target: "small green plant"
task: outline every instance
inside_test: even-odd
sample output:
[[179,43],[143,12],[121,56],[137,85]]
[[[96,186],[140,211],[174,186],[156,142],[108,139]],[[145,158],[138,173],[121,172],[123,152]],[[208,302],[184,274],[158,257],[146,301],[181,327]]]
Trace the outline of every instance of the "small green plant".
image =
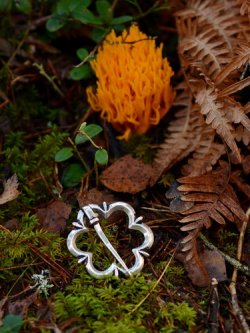
[[107,33],[109,31],[114,27],[121,24],[132,21],[133,17],[129,15],[114,17],[114,11],[112,5],[109,1],[105,0],[99,0],[95,1],[95,11],[90,10],[89,8],[92,3],[92,0],[58,0],[54,8],[52,13],[52,17],[48,20],[46,26],[49,31],[54,32],[68,25],[73,23],[78,24],[80,23],[94,27],[91,36],[94,41],[100,42]]
[[77,56],[81,62],[79,65],[71,69],[70,73],[70,77],[74,80],[76,81],[84,79],[88,79],[91,75],[91,69],[89,63],[86,63],[88,59],[88,61],[92,58],[86,48],[79,48],[76,53],[77,55]]
[[87,125],[88,124],[84,123],[79,127],[79,132],[75,139],[75,143],[78,145],[83,143],[89,140],[93,146],[97,149],[95,153],[95,160],[98,164],[102,165],[106,165],[108,162],[108,154],[106,150],[99,146],[95,144],[95,142],[91,139],[94,137],[99,134],[102,130],[101,126],[95,124],[91,124]]
[[69,164],[63,172],[62,177],[62,182],[63,186],[67,187],[71,187],[75,186],[80,182],[82,177],[87,170],[89,170],[89,167],[82,156],[77,146],[89,141],[96,150],[94,160],[94,166],[97,171],[97,165],[106,165],[108,162],[108,154],[107,150],[97,145],[93,140],[93,138],[103,131],[102,127],[96,124],[91,124],[87,125],[85,121],[80,127],[78,133],[75,138],[74,142],[68,137],[68,141],[72,147],[64,147],[59,150],[55,155],[55,162],[59,163],[67,161],[75,155],[80,160],[81,164],[77,163],[73,163]]
[[[90,38],[95,42],[100,43],[108,32],[112,29],[121,29],[124,23],[131,22],[133,17],[129,15],[126,15],[118,17],[114,17],[114,7],[108,0],[99,0],[95,1],[95,11],[89,9],[92,3],[92,0],[58,0],[56,3],[52,12],[52,17],[47,21],[46,26],[47,30],[54,33],[60,29],[74,26],[78,26],[81,24],[88,25],[92,27]],[[79,48],[76,53],[81,62],[79,65],[72,68],[69,73],[71,78],[76,81],[91,78],[91,69],[89,63],[88,63],[92,56],[86,48]]]

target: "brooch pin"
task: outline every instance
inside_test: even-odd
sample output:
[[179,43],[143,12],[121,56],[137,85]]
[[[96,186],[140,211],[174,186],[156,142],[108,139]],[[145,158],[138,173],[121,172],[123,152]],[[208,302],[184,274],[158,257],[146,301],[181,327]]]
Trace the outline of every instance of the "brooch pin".
[[[107,277],[114,274],[118,277],[121,273],[127,276],[130,276],[141,271],[144,265],[144,256],[149,256],[149,254],[145,251],[152,246],[154,241],[154,234],[148,226],[141,222],[142,217],[135,218],[135,212],[132,206],[123,202],[118,202],[108,205],[105,201],[103,204],[103,208],[95,204],[90,204],[82,208],[78,213],[77,218],[77,222],[73,222],[74,229],[69,234],[67,240],[67,247],[72,254],[77,257],[79,263],[84,263],[89,274],[97,278]],[[138,231],[142,233],[144,237],[144,241],[139,247],[132,249],[135,258],[135,262],[133,266],[129,268],[110,242],[101,228],[99,216],[101,216],[107,220],[109,216],[116,211],[123,211],[127,216],[129,229]],[[93,254],[90,252],[80,250],[76,245],[76,241],[78,236],[83,233],[87,233],[89,230],[86,223],[88,223],[93,226],[98,236],[112,254],[115,260],[106,270],[101,271],[96,268],[93,263]]]

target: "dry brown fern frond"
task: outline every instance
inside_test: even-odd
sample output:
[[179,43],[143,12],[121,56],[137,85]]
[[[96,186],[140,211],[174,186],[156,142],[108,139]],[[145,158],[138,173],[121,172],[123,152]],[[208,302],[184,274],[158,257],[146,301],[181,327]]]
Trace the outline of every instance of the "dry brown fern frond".
[[[250,133],[244,126],[240,125],[236,127],[235,132],[235,138],[238,142],[241,141],[243,142],[245,146],[248,146],[250,143]],[[244,106],[244,111],[246,115],[249,114],[250,114],[250,102]]]
[[250,185],[247,184],[245,180],[244,181],[241,175],[241,171],[239,170],[237,170],[231,173],[233,174],[230,175],[230,179],[232,183],[236,185],[241,192],[245,194],[248,199],[250,199]]
[[248,15],[250,21],[250,1],[248,0],[237,0],[237,3],[241,5],[240,12],[241,15]]
[[208,127],[204,132],[198,146],[192,156],[188,160],[187,162],[181,170],[183,175],[196,176],[201,175],[208,172],[212,170],[213,165],[217,163],[219,159],[225,152],[225,147],[223,144],[215,143],[214,140],[214,135],[210,132],[214,131]]
[[224,103],[226,111],[225,115],[229,121],[235,124],[240,124],[246,129],[250,137],[250,120],[247,115],[246,115],[244,106],[240,105],[242,104],[238,102],[232,98],[228,97],[227,97],[225,98],[224,99]]
[[227,47],[222,37],[221,39],[216,32],[209,29],[197,29],[198,20],[193,20],[190,18],[183,21],[179,21],[179,26],[182,22],[182,26],[179,30],[181,29],[183,36],[180,40],[178,48],[179,50],[179,54],[182,55],[182,62],[184,62],[186,68],[193,63],[200,63],[205,68],[204,72],[212,79],[216,77],[221,70],[223,65],[227,64],[230,54]]
[[[246,65],[249,65],[250,59],[250,43],[245,41],[239,41],[239,44],[235,51],[234,55],[231,60],[222,70],[217,76],[215,81],[217,86],[225,80],[232,72],[241,68]],[[240,76],[239,74],[238,77]]]
[[216,131],[230,148],[238,160],[239,161],[241,160],[240,153],[236,143],[235,138],[233,134],[233,129],[231,125],[226,116],[226,111],[223,100],[218,97],[218,94],[213,87],[209,87],[204,83],[199,86],[204,86],[198,89],[196,95],[196,102],[200,105],[201,109],[201,113],[206,117],[206,123],[214,129],[217,130]]
[[202,176],[192,177],[184,177],[177,180],[181,184],[177,190],[183,193],[181,200],[187,202],[194,202],[193,206],[187,210],[181,213],[186,216],[178,222],[185,224],[180,230],[190,232],[182,241],[184,245],[183,251],[187,252],[187,260],[191,260],[197,249],[193,247],[194,241],[202,228],[210,228],[213,221],[223,225],[228,221],[235,222],[239,219],[241,222],[246,220],[247,218],[238,201],[235,192],[229,184],[228,168],[223,167],[218,170],[208,173]]
[[246,78],[241,80],[234,83],[230,85],[225,88],[219,93],[220,97],[228,96],[240,91],[249,86],[250,86],[250,77],[248,77]]
[[[165,141],[158,152],[155,165],[162,172],[167,170],[176,163],[189,155],[193,154],[186,165],[182,169],[185,175],[200,175],[209,171],[225,151],[227,145],[233,153],[228,156],[237,162],[241,161],[241,141],[247,146],[250,141],[250,122],[247,110],[248,106],[243,106],[241,102],[244,98],[245,89],[250,83],[250,77],[243,77],[250,59],[250,51],[249,39],[250,25],[246,23],[246,18],[239,14],[240,7],[235,0],[190,0],[186,2],[186,7],[175,14],[179,40],[178,52],[185,81],[182,83],[188,87],[185,91],[187,102],[177,114],[177,118],[169,127]],[[219,136],[223,142],[225,148],[218,142]],[[241,94],[236,97],[236,93]]]
[[188,16],[194,18],[198,18],[198,25],[202,32],[205,29],[211,33],[215,32],[219,38],[223,38],[223,39],[226,44],[228,49],[232,50],[235,38],[237,37],[238,33],[242,32],[242,28],[245,23],[244,19],[240,15],[236,15],[239,13],[239,7],[234,0],[230,4],[230,11],[226,6],[226,1],[208,0],[196,0],[192,1],[187,1],[187,8],[182,11],[178,12],[177,15],[184,18]]
[[205,125],[203,117],[200,113],[198,106],[193,105],[192,100],[192,96],[187,89],[178,94],[176,100],[174,104],[182,108],[175,113],[175,119],[170,123],[165,141],[161,144],[156,156],[154,163],[154,168],[159,171],[159,175],[165,171],[165,172],[169,169],[176,163],[181,160],[194,150],[199,142],[201,136]]
[[238,218],[243,222],[247,217],[237,201],[237,198],[232,188],[228,183],[229,179],[228,175],[228,171],[225,167],[201,176],[191,177],[184,177],[177,180],[181,184],[178,188],[179,192],[188,193],[180,197],[182,201],[194,202],[194,205],[189,209],[181,213],[187,215],[179,222],[187,224],[180,230],[187,231],[191,231],[195,229],[199,229],[204,227],[209,228],[214,220],[215,221],[220,224],[225,224],[227,220],[233,222]]
[[209,279],[210,281],[209,275],[199,254],[198,248],[198,244],[197,239],[199,234],[199,230],[195,230],[187,235],[182,241],[181,244],[181,252],[184,252],[184,258],[181,260],[184,264],[184,266],[188,273],[189,278],[193,281],[191,282],[196,285],[201,287],[209,285]]

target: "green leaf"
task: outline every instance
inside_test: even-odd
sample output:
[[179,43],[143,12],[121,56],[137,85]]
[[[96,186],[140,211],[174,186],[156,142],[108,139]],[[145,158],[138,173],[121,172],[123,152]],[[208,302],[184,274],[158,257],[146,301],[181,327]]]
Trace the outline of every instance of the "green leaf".
[[19,2],[16,2],[16,8],[20,11],[26,14],[27,14],[31,13],[32,9],[31,1],[29,0],[19,0]]
[[56,13],[60,15],[61,14],[70,14],[77,10],[79,11],[83,10],[88,7],[91,3],[91,0],[60,0],[57,4],[55,12]]
[[62,162],[67,160],[73,156],[73,152],[72,148],[66,147],[63,148],[56,153],[55,157],[55,161],[58,162]]
[[0,12],[10,11],[12,7],[12,1],[8,0],[1,0],[0,3]]
[[71,0],[70,7],[69,6],[70,11],[79,11],[83,10],[88,7],[91,3],[91,0]]
[[91,138],[95,137],[97,135],[103,131],[103,128],[100,126],[96,124],[90,124],[88,125],[84,128],[84,132]]
[[[103,131],[102,127],[98,125],[94,124],[89,124],[84,128],[84,132],[91,138],[95,137],[96,136]],[[87,135],[86,137],[83,132],[83,134],[82,134],[80,133],[76,135],[75,140],[75,144],[80,144],[85,142],[88,141]]]
[[102,25],[102,20],[98,17],[94,16],[94,15],[90,10],[86,9],[85,9],[81,11],[77,11],[79,10],[73,12],[72,15],[75,19],[79,20],[81,23],[85,24]]
[[106,0],[97,0],[96,3],[96,8],[99,15],[102,21],[107,24],[112,20],[113,16],[112,8],[110,2]]
[[94,28],[91,33],[91,38],[94,42],[99,43],[101,42],[109,31],[109,29],[101,28]]
[[54,32],[58,30],[64,26],[66,21],[62,18],[57,17],[53,17],[49,19],[46,23],[46,27],[48,31]]
[[78,133],[75,138],[75,143],[76,145],[81,144],[87,141],[88,139],[84,136],[82,134]]
[[90,77],[91,75],[91,69],[89,65],[90,64],[83,64],[82,66],[71,69],[70,73],[70,77],[75,81],[85,79]]
[[89,54],[88,50],[85,48],[79,48],[76,53],[77,53],[77,55],[80,60],[84,60]]
[[126,15],[128,16],[122,16],[115,18],[111,21],[111,25],[123,24],[124,23],[129,22],[133,20],[133,18],[134,17],[130,16]]
[[17,333],[20,331],[22,324],[22,318],[21,316],[9,314],[10,315],[6,315],[3,320],[3,324],[0,328],[0,333]]
[[62,176],[62,186],[66,188],[73,187],[79,184],[82,178],[82,177],[86,171],[85,170],[81,164],[73,163],[75,164],[71,164],[65,169],[64,170]]
[[60,15],[63,14],[63,15],[65,14],[69,14],[70,10],[70,7],[73,1],[71,0],[61,0],[57,2],[55,13]]
[[103,165],[107,165],[108,161],[108,152],[104,149],[98,149],[95,154],[95,160],[98,164]]

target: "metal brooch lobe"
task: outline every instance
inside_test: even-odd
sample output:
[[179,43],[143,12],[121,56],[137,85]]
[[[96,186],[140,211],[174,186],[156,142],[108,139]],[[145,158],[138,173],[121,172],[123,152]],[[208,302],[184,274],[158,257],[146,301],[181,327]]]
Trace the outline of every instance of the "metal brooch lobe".
[[[130,276],[141,271],[144,265],[144,256],[150,256],[145,250],[149,249],[153,245],[154,239],[154,234],[148,226],[141,222],[142,217],[135,218],[135,212],[132,206],[124,202],[118,202],[107,205],[107,203],[103,201],[103,208],[95,204],[90,204],[81,208],[77,216],[77,222],[73,222],[74,229],[69,234],[67,240],[67,247],[72,254],[77,257],[79,263],[84,263],[89,274],[97,278],[102,278],[114,274],[117,276],[122,275]],[[134,265],[132,267],[128,268],[126,264],[105,235],[100,225],[99,215],[106,219],[113,213],[117,211],[122,211],[128,216],[128,225],[129,229],[136,230],[142,233],[144,237],[144,241],[139,247],[132,249],[135,259]],[[88,219],[89,224],[93,226],[99,237],[112,254],[115,259],[113,263],[105,270],[101,271],[95,268],[93,261],[93,255],[91,252],[83,251],[77,248],[76,244],[76,240],[79,235],[83,233],[87,233],[89,230],[86,225]]]

